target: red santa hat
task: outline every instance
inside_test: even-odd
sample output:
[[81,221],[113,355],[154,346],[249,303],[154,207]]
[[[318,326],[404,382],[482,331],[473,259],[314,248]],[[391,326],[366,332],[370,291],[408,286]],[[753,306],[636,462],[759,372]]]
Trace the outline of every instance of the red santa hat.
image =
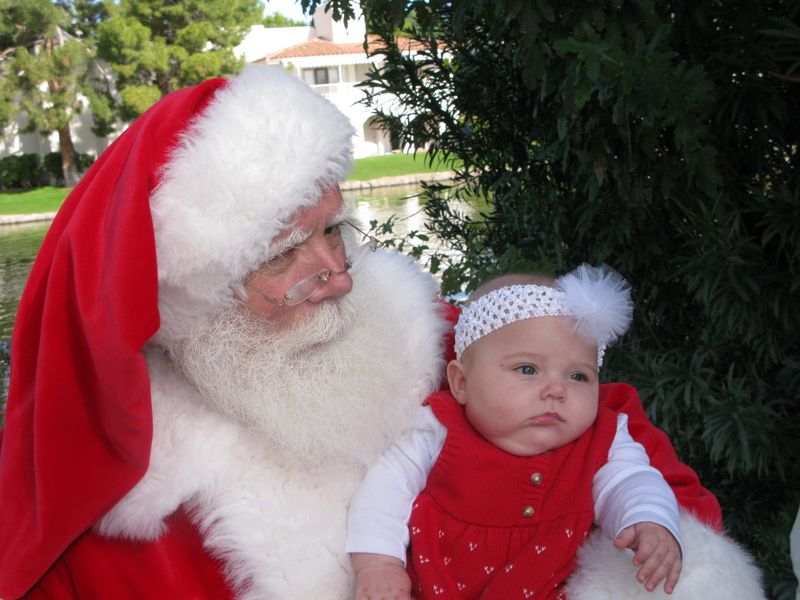
[[323,189],[343,179],[351,164],[353,127],[333,105],[297,79],[271,67],[253,65],[231,80],[216,79],[170,94],[141,116],[105,151],[66,200],[44,239],[21,300],[12,339],[10,387],[0,450],[0,597],[17,597],[25,593],[71,543],[98,520],[144,475],[148,465],[152,432],[149,377],[141,349],[152,337],[168,347],[199,322],[230,305],[245,275],[264,261],[270,241],[299,208],[316,204]]

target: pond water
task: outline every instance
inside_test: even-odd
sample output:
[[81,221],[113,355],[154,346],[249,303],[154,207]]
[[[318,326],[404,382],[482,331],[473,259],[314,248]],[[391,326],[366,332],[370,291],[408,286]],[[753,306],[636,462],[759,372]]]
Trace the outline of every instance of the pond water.
[[10,337],[17,306],[33,261],[43,238],[49,226],[50,222],[37,222],[14,225],[0,225],[0,339],[6,339]]
[[[50,223],[45,221],[18,225],[0,225],[0,340],[6,340],[10,337],[17,308],[27,277],[38,249]],[[424,227],[419,194],[421,189],[416,186],[393,186],[366,190],[344,192],[345,199],[354,203],[355,215],[366,227],[372,219],[383,222],[393,215],[397,217],[394,230],[396,234],[401,235],[413,230],[424,231]]]

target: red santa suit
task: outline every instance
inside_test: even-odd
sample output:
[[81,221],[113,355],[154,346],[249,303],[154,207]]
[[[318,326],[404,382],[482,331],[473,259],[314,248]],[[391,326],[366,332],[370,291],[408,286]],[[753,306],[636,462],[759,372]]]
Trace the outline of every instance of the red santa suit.
[[166,519],[167,533],[155,541],[138,541],[125,538],[108,538],[89,531],[78,538],[24,597],[31,599],[79,598],[88,600],[110,598],[213,598],[222,600],[235,598],[233,592],[223,575],[223,563],[209,554],[203,547],[202,538],[184,510],[180,509]]
[[[329,369],[329,389],[308,390],[308,397],[344,398],[375,410],[358,434],[320,430],[319,439],[331,448],[331,457],[315,465],[274,445],[257,431],[215,408],[172,364],[171,348],[235,303],[247,275],[267,260],[269,244],[299,209],[316,205],[323,191],[344,178],[352,160],[352,125],[332,104],[280,69],[254,65],[230,81],[217,79],[168,95],[141,117],[109,147],[71,193],[50,228],[37,257],[20,304],[12,340],[12,368],[0,459],[0,598],[140,598],[339,599],[352,594],[351,572],[344,546],[347,505],[366,468],[408,423],[422,400],[439,386],[443,367],[442,337],[447,327],[433,280],[405,257],[378,251],[353,270],[353,291],[343,299],[358,318],[352,328],[328,343],[335,359],[319,367]],[[630,415],[629,428],[673,486],[681,503],[699,505],[698,512],[719,525],[717,503],[677,459],[667,439],[648,422],[636,398],[618,398],[616,403]],[[351,455],[336,453],[337,441],[355,448]]]

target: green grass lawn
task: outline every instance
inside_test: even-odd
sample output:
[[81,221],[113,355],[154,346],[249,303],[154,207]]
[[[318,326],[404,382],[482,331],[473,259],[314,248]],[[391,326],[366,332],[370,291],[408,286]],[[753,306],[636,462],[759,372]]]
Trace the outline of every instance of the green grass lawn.
[[419,152],[415,155],[411,154],[392,154],[356,159],[354,168],[347,180],[365,180],[388,176],[394,176],[445,171],[453,170],[451,166],[438,159],[433,165],[429,165],[428,157],[426,152]]
[[69,192],[71,188],[58,188],[49,186],[28,191],[0,193],[0,215],[7,215],[54,212],[59,208]]
[[[444,171],[452,170],[448,165],[439,161],[432,165],[428,164],[426,152],[419,152],[415,155],[407,154],[389,154],[355,160],[355,166],[348,179],[353,180],[365,180],[388,176],[393,176]],[[0,193],[0,215],[7,215],[54,212],[59,208],[69,192],[69,188],[45,187],[27,191]]]

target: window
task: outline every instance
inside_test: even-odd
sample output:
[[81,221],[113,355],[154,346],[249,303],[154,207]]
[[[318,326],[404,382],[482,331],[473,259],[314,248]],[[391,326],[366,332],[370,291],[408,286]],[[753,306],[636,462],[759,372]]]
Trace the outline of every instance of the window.
[[318,85],[325,84],[329,84],[329,74],[327,68],[315,68],[314,71],[314,83]]
[[339,83],[339,72],[337,67],[318,67],[320,68],[306,69],[303,70],[303,80],[312,85],[325,85]]

